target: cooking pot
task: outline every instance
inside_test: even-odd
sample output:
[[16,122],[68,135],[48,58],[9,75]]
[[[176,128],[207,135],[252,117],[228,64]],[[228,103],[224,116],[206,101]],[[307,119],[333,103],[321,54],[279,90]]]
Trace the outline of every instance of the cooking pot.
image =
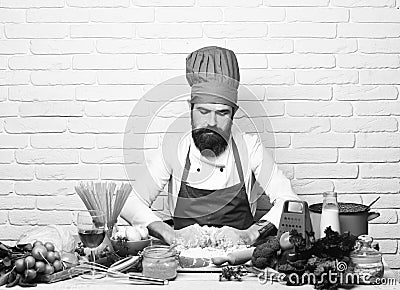
[[[340,228],[342,233],[347,231],[356,236],[364,234],[368,234],[368,221],[372,220],[380,216],[380,213],[374,212],[369,212],[369,207],[365,205],[361,204],[353,203],[346,203],[338,202],[339,212],[339,216]],[[320,221],[322,209],[322,203],[312,204],[309,208],[311,220],[315,234],[315,238],[320,238]]]

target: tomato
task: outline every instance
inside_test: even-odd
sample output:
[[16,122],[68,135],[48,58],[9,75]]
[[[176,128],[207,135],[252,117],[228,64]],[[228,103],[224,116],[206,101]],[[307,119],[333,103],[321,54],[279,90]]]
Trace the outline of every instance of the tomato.
[[44,260],[47,256],[48,252],[46,248],[42,245],[36,245],[32,250],[32,252],[31,253],[34,258],[38,260]]
[[32,268],[34,267],[36,262],[35,258],[31,256],[27,256],[24,261],[25,265],[27,269]]
[[280,240],[280,246],[282,250],[286,250],[291,249],[295,246],[289,241],[290,236],[289,232],[285,232],[281,235]]
[[49,251],[54,251],[55,249],[55,248],[54,244],[50,242],[46,242],[44,245],[45,248]]
[[43,273],[45,269],[45,263],[42,261],[37,261],[35,265],[35,268],[38,273]]
[[60,260],[56,260],[55,262],[54,260],[53,266],[55,270],[55,272],[59,272],[58,271],[62,270],[63,267],[61,262]]
[[57,260],[61,260],[61,257],[60,252],[57,251],[53,253],[55,253],[55,259]]
[[47,254],[47,257],[46,258],[49,263],[53,263],[56,259],[55,253],[53,251],[49,251]]
[[21,259],[16,260],[14,264],[16,272],[21,273],[25,270],[25,261],[22,257]]
[[45,267],[44,274],[53,274],[54,272],[54,267],[48,264],[45,264]]
[[25,272],[25,276],[28,281],[31,281],[35,279],[37,275],[36,271],[33,269],[27,269]]
[[33,247],[38,246],[38,245],[43,246],[43,243],[40,241],[35,241],[35,244],[34,242]]

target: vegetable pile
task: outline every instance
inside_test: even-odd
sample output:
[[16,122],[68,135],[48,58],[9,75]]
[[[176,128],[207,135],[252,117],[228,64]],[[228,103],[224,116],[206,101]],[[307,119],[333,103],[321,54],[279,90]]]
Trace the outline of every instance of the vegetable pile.
[[357,237],[348,233],[339,234],[328,227],[325,231],[325,237],[315,240],[314,233],[310,233],[306,232],[307,237],[304,237],[293,228],[289,233],[289,241],[292,246],[288,247],[284,240],[280,240],[276,237],[272,237],[264,243],[257,246],[253,254],[252,260],[253,266],[262,269],[269,267],[286,274],[286,281],[287,285],[292,285],[313,284],[316,289],[327,289],[331,290],[336,289],[342,285],[340,279],[329,279],[330,275],[338,277],[341,273],[339,267],[340,264],[344,263],[346,270],[350,260],[349,256],[356,243]]
[[18,285],[24,287],[29,287],[36,286],[36,281],[40,280],[40,275],[49,275],[62,270],[66,267],[62,261],[60,253],[56,251],[54,245],[49,242],[43,243],[40,241],[36,241],[33,245],[31,244],[19,245],[15,247],[9,247],[1,243],[0,244],[0,286],[5,285],[8,287],[12,287]]

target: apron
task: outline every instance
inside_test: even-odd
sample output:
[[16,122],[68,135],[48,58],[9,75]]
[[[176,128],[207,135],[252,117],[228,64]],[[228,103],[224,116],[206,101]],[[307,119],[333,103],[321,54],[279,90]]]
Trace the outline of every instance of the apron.
[[241,163],[237,147],[233,139],[232,140],[233,152],[236,166],[240,180],[240,183],[234,185],[226,188],[215,190],[210,190],[194,188],[190,186],[186,182],[190,167],[190,160],[189,158],[190,146],[186,159],[185,167],[183,171],[181,184],[176,205],[173,219],[174,225],[174,229],[180,229],[193,224],[197,223],[201,226],[206,225],[219,227],[224,226],[228,226],[243,230],[249,228],[253,223],[253,217],[248,200]]

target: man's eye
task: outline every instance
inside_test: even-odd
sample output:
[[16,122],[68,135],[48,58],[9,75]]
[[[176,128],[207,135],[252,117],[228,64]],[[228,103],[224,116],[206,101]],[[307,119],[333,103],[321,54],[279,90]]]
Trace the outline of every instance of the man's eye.
[[206,110],[199,109],[199,112],[202,114],[206,114],[209,112]]
[[221,116],[225,116],[229,114],[229,111],[218,111],[217,114]]

